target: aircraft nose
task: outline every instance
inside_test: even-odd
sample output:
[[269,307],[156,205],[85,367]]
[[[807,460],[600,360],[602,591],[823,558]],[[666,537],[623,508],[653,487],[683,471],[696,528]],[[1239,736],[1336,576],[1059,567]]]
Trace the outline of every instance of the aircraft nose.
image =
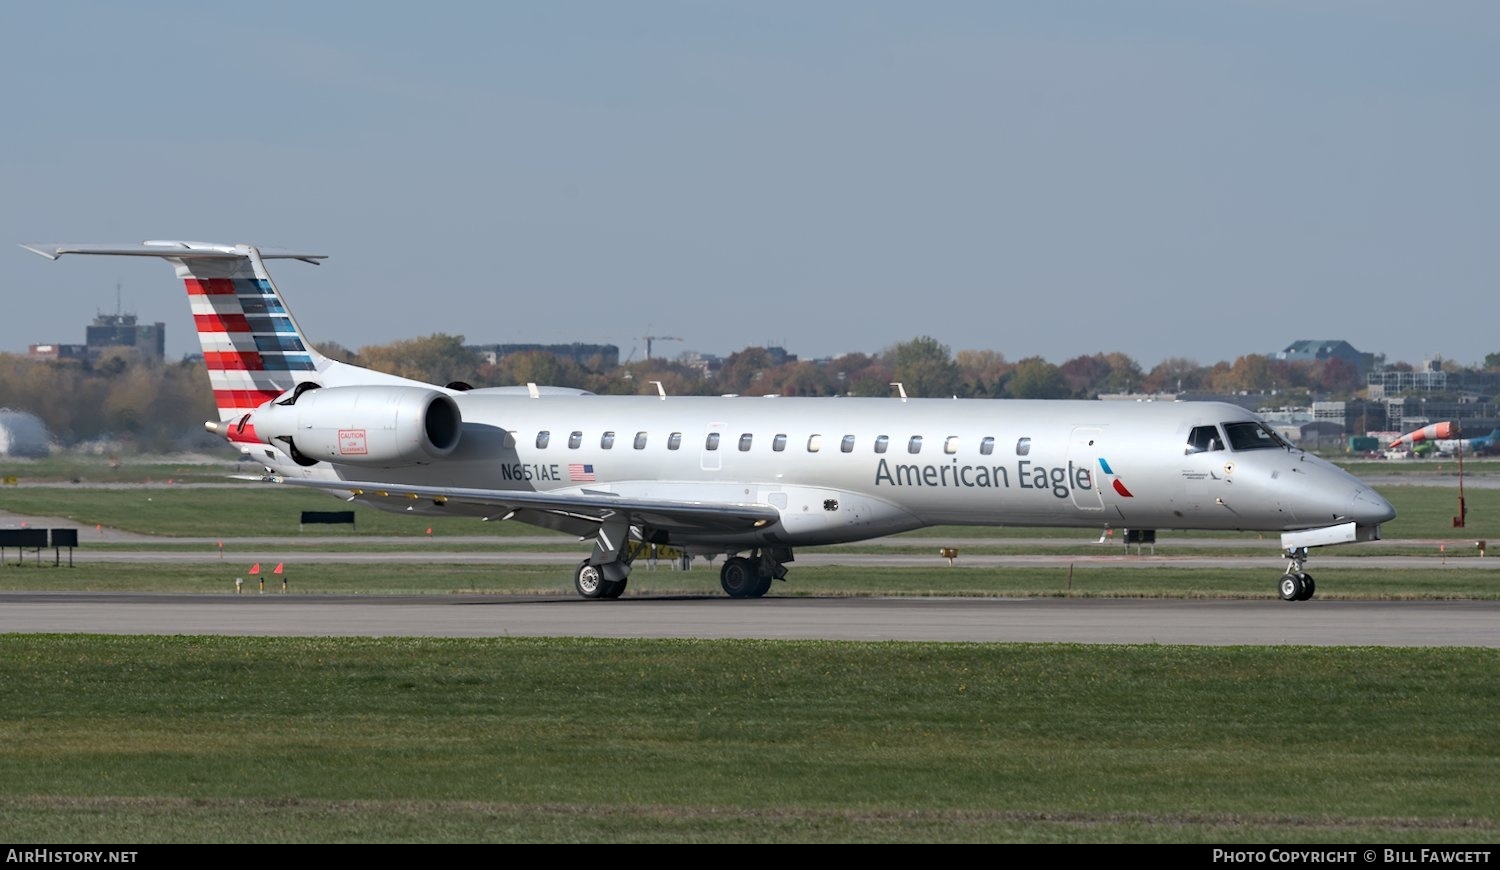
[[1397,514],[1395,508],[1382,496],[1373,489],[1366,487],[1356,491],[1350,513],[1350,518],[1360,525],[1376,525],[1393,520]]

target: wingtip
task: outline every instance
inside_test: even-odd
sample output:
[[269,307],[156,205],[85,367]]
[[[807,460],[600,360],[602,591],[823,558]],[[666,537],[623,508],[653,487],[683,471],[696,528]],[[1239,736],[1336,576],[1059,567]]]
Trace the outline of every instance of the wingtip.
[[50,246],[38,244],[33,244],[21,243],[19,246],[27,250],[51,260],[57,260],[61,254],[57,250],[57,246]]

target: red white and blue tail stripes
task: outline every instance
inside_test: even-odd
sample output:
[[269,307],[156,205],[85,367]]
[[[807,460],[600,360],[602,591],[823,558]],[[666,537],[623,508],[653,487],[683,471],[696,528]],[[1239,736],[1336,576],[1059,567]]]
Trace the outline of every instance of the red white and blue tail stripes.
[[229,419],[243,415],[315,375],[320,357],[308,346],[256,256],[238,260],[184,260],[178,270],[186,287],[220,419]]
[[172,264],[186,288],[221,422],[240,418],[302,383],[313,381],[324,387],[371,384],[430,385],[326,359],[309,345],[264,266],[267,259],[294,259],[316,265],[325,255],[249,246],[185,241],[148,241],[136,244],[67,244],[25,245],[27,249],[53,260],[67,253],[161,258]]

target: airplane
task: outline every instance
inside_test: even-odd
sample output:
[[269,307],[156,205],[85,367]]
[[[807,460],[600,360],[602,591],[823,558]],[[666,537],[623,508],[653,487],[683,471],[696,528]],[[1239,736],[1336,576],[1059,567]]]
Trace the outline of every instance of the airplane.
[[1493,455],[1497,450],[1497,439],[1500,439],[1500,428],[1490,430],[1488,434],[1466,438],[1441,439],[1436,442],[1438,453],[1443,456],[1453,456],[1460,452],[1476,458]]
[[[1464,439],[1460,445],[1474,456],[1488,456],[1496,453],[1500,446],[1500,428],[1495,428],[1485,435]],[[1450,447],[1450,451],[1458,448]]]
[[1380,539],[1380,526],[1397,516],[1389,502],[1354,476],[1287,443],[1253,413],[1226,403],[907,398],[682,397],[665,395],[601,396],[570,388],[438,386],[333,361],[317,352],[298,326],[265,265],[274,258],[319,264],[326,256],[251,246],[179,241],[151,241],[127,245],[22,245],[52,260],[68,254],[155,257],[170,263],[186,287],[219,415],[205,425],[263,465],[262,480],[327,490],[350,500],[397,512],[518,521],[592,540],[593,550],[573,570],[573,586],[584,599],[614,599],[623,593],[640,544],[667,545],[710,560],[723,554],[719,585],[733,598],[759,598],[788,573],[796,548],[858,541],[940,524],[1144,530],[1185,529],[1279,532],[1288,566],[1276,585],[1283,601],[1306,601],[1317,587],[1305,567],[1312,547]]

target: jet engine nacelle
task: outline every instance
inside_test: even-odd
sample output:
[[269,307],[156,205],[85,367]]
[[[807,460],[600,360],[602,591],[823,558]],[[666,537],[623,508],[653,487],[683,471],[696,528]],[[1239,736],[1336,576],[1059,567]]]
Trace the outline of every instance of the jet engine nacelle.
[[351,386],[303,390],[290,404],[273,403],[256,410],[249,418],[256,439],[289,451],[297,462],[308,465],[317,461],[379,467],[397,467],[424,464],[447,456],[456,448],[461,432],[461,414],[453,398],[438,391],[408,386]]

